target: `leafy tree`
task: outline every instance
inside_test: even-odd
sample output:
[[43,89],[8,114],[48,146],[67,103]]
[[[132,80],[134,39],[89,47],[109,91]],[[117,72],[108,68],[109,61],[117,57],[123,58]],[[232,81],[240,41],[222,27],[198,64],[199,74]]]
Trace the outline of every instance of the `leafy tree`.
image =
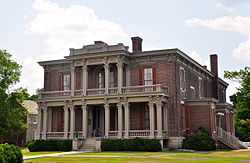
[[19,81],[19,80],[21,73],[21,66],[17,63],[9,58],[12,56],[5,50],[0,50],[0,89],[6,90],[12,85]]
[[242,70],[229,72],[230,71],[225,71],[224,73],[224,77],[240,83],[242,85],[234,95],[230,96],[230,99],[233,103],[234,107],[236,107],[235,116],[236,133],[242,140],[246,141],[250,141],[250,67],[246,67]]
[[12,92],[9,93],[9,90],[10,86],[18,82],[21,74],[21,66],[17,63],[15,61],[11,60],[11,54],[4,50],[0,50],[0,137],[3,138],[16,135],[23,132],[27,127],[25,123],[25,118],[27,114],[27,110],[21,105],[27,94],[24,94],[24,92],[21,88]]

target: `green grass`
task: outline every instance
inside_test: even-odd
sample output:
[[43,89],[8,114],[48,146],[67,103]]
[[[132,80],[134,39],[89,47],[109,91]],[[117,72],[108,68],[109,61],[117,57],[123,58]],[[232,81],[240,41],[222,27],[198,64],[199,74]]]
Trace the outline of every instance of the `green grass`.
[[[208,162],[234,162],[237,160],[219,160],[222,159],[229,159],[246,160],[250,160],[250,151],[222,151],[200,152],[192,152],[172,151],[167,152],[95,152],[83,153],[71,155],[66,155],[55,157],[48,157],[26,160],[24,161],[29,162],[47,162],[66,163],[75,162],[73,163],[88,162],[101,162],[105,163],[112,162],[127,162],[131,163],[140,162],[167,162],[171,163],[182,162],[180,163],[191,162],[197,163],[199,162],[203,163]],[[105,155],[110,157],[103,157]],[[112,157],[110,155],[115,156],[117,157]],[[92,158],[91,155],[95,155]],[[130,158],[135,157],[137,158]]]
[[29,148],[24,148],[20,151],[22,151],[23,156],[27,156],[38,155],[49,154],[58,153],[62,153],[62,151],[50,151],[36,152],[31,152],[27,149]]

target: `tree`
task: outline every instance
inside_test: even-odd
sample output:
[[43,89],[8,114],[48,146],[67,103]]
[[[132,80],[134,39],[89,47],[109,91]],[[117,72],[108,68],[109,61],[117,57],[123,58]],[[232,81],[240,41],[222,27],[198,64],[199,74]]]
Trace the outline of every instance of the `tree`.
[[27,127],[25,121],[26,116],[27,114],[27,110],[21,105],[26,95],[21,90],[16,90],[12,92],[9,91],[10,86],[18,82],[21,74],[21,66],[17,63],[15,61],[11,60],[11,54],[10,54],[5,50],[0,50],[0,137],[3,138],[16,135],[23,132]]
[[235,115],[235,121],[236,133],[240,138],[241,139],[245,141],[250,141],[250,67],[246,67],[242,70],[229,72],[231,71],[225,71],[224,73],[224,77],[234,81],[236,81],[240,83],[241,87],[237,89],[237,91],[234,95],[230,96],[230,100],[232,101],[235,108],[236,108]]

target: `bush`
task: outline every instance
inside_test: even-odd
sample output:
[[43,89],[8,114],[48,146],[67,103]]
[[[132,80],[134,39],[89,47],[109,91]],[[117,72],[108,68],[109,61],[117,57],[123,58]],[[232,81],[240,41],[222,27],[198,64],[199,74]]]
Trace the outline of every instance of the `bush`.
[[207,130],[203,127],[199,127],[198,129],[194,131],[195,132],[189,135],[186,135],[184,140],[183,141],[183,148],[188,149],[202,151],[215,150],[216,148],[216,144],[214,140],[212,139]]
[[23,163],[23,156],[19,147],[12,145],[0,144],[0,162],[3,163]]
[[104,151],[157,151],[161,150],[161,145],[159,140],[157,139],[150,139],[136,138],[134,139],[103,139],[101,143],[101,150]]
[[43,151],[71,151],[72,149],[72,140],[32,140],[27,143],[27,146],[30,152]]

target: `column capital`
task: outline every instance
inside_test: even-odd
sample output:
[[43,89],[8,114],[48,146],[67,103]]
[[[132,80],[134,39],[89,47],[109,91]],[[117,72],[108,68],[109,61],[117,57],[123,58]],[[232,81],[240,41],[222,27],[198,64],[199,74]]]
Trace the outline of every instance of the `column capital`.
[[123,68],[124,67],[124,63],[122,61],[118,61],[116,64],[118,68]]

